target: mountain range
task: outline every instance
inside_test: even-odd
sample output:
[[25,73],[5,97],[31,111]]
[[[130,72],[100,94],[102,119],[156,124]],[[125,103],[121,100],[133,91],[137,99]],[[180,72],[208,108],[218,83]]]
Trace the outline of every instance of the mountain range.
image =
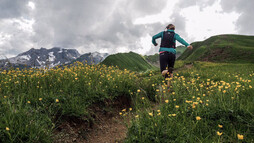
[[82,55],[75,49],[66,49],[58,47],[54,47],[50,49],[43,48],[37,49],[33,48],[14,57],[8,59],[4,59],[0,60],[0,68],[5,69],[11,67],[20,67],[18,68],[28,67],[43,68],[47,67],[51,68],[57,66],[57,65],[70,64],[76,61],[78,61],[89,64],[97,64],[104,60],[109,54],[107,53],[102,53],[96,52],[90,53],[86,53]]

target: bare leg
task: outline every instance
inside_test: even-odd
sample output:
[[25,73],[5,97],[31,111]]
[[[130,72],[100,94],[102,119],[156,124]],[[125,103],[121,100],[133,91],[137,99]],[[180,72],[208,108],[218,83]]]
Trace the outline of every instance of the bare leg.
[[167,82],[167,84],[168,88],[169,88],[171,84],[170,80],[174,79],[173,78],[173,73],[170,73],[170,78]]
[[168,73],[168,70],[163,70],[162,73],[163,77],[164,76]]

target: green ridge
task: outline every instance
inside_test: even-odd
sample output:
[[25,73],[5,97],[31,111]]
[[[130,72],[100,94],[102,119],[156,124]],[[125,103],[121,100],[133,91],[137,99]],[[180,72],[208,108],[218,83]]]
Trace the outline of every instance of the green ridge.
[[201,61],[222,62],[231,62],[250,63],[254,63],[254,36],[234,35],[220,35],[216,36],[213,36],[203,41],[197,42],[192,43],[193,47],[193,50],[187,50],[178,58],[179,60],[196,61]]
[[120,53],[108,56],[101,64],[104,64],[110,66],[118,66],[120,70],[121,69],[126,69],[134,71],[146,71],[151,69],[155,69],[155,67],[148,63],[142,56],[138,54],[133,52],[128,52],[130,53]]

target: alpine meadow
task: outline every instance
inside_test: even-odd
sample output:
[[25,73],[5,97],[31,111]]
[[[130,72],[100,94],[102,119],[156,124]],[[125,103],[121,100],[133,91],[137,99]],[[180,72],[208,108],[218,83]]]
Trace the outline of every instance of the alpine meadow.
[[254,7],[254,0],[117,0],[0,0],[0,143],[254,143]]
[[[191,53],[187,50],[181,55],[176,63],[174,79],[169,78],[171,86],[167,88],[166,82],[160,74],[158,69],[154,66],[149,64],[143,57],[133,52],[110,55],[100,64],[90,65],[77,62],[70,65],[41,69],[31,68],[2,70],[0,75],[1,81],[0,87],[1,99],[1,125],[0,138],[1,142],[67,142],[74,137],[66,139],[67,133],[60,129],[68,125],[75,129],[75,140],[79,142],[86,142],[90,136],[89,132],[95,128],[96,124],[103,123],[98,118],[101,113],[112,116],[105,116],[110,119],[117,117],[126,128],[124,137],[112,141],[117,142],[197,142],[254,142],[254,95],[254,80],[254,66],[252,61],[254,45],[251,36],[241,42],[241,36],[232,36],[220,35],[208,39],[203,42],[197,42],[195,48]],[[210,51],[221,51],[219,58]],[[240,53],[246,53],[241,57],[236,55]],[[220,50],[212,50],[213,47]],[[235,61],[233,57],[238,57]],[[239,40],[231,40],[235,38]]]

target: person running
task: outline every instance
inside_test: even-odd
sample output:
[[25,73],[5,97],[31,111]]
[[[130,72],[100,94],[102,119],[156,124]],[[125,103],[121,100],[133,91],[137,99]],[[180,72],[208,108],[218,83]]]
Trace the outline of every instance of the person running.
[[[176,27],[172,24],[169,24],[166,28],[166,30],[161,32],[157,34],[152,37],[152,42],[155,46],[159,45],[156,43],[156,39],[161,38],[161,43],[159,51],[160,68],[162,75],[166,78],[170,77],[173,78],[173,70],[175,62],[176,56],[176,40],[187,47],[187,48],[191,50],[194,48],[189,44],[176,33],[174,32],[175,28]],[[168,85],[169,87],[169,83],[168,81]]]

